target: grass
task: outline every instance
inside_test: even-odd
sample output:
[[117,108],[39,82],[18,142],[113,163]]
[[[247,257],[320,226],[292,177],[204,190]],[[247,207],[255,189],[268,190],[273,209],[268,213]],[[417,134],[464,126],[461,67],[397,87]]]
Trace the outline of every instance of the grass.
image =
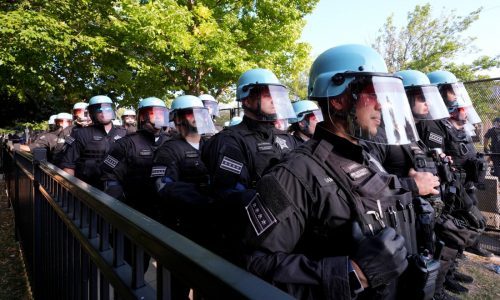
[[486,267],[489,264],[500,264],[500,257],[497,256],[493,258],[485,258],[472,254],[466,252],[467,260],[461,260],[459,266],[459,271],[474,277],[474,282],[470,284],[463,284],[469,289],[469,293],[465,295],[458,295],[459,298],[468,300],[487,299],[500,299],[500,275],[491,270]]

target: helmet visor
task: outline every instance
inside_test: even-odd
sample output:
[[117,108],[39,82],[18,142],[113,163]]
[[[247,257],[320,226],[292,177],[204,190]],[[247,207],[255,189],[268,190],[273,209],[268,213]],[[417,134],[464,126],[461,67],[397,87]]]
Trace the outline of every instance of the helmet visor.
[[219,107],[217,102],[206,100],[202,100],[204,107],[208,109],[210,115],[217,117],[219,116]]
[[144,107],[140,109],[139,114],[140,121],[141,127],[147,122],[151,123],[155,129],[160,129],[169,125],[169,110],[165,107],[157,107],[151,106],[153,107]]
[[397,145],[408,144],[418,140],[418,136],[413,117],[403,85],[401,79],[390,76],[383,76],[373,75],[371,76],[363,76],[352,81],[349,86],[354,100],[351,105],[345,104],[347,119],[347,131],[346,133],[357,139],[384,144]]
[[114,118],[115,120],[115,114],[111,103],[101,103],[89,106],[89,112],[92,118],[97,122],[103,124],[107,124],[113,120]]
[[286,131],[289,126],[289,124],[288,119],[279,119],[275,121],[274,120],[274,124],[275,128],[284,131]]
[[204,108],[193,108],[193,115],[195,123],[195,127],[197,128],[197,132],[200,134],[215,134],[217,131],[213,122],[211,116],[208,109]]
[[456,82],[458,83],[446,84],[441,86],[440,88],[442,96],[447,107],[464,107],[472,105],[472,102],[469,95],[462,82]]
[[443,101],[438,89],[437,86],[432,85],[430,86],[423,86],[407,89],[407,94],[410,104],[413,115],[415,120],[435,120],[447,118],[449,117],[449,113],[447,108]]

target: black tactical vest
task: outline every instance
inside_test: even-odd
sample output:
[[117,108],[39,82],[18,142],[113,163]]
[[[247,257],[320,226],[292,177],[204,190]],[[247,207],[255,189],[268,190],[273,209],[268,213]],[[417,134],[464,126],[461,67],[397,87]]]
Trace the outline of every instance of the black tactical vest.
[[[348,196],[352,212],[361,225],[367,235],[374,235],[384,227],[388,226],[392,227],[405,238],[405,245],[409,255],[416,254],[418,250],[416,238],[415,213],[412,201],[412,193],[402,188],[397,177],[385,172],[379,163],[372,158],[367,157],[370,161],[370,165],[366,166],[340,156],[335,153],[332,145],[322,139],[312,154],[299,148],[295,151],[305,154],[318,164],[312,168],[323,170],[330,179],[336,182],[342,191]],[[310,186],[315,186],[312,182]]]

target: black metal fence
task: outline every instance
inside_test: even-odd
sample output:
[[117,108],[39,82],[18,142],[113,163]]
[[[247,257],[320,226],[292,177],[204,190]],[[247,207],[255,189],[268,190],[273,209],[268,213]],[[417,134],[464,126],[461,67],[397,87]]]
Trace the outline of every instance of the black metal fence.
[[[16,233],[22,248],[34,297],[40,299],[172,299],[172,277],[191,288],[193,299],[292,299],[288,295],[249,273],[235,266],[173,231],[102,192],[67,174],[51,164],[37,159],[45,154],[37,152],[31,154],[17,151],[11,152],[2,146],[2,162],[9,198],[14,209]],[[149,255],[156,263],[156,267],[144,265],[144,255]],[[144,271],[148,266],[152,279],[146,280]]]

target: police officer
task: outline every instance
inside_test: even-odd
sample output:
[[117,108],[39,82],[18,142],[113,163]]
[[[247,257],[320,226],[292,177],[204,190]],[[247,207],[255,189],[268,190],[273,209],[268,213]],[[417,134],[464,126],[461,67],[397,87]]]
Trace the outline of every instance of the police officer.
[[72,109],[73,123],[73,124],[64,130],[69,131],[69,134],[83,127],[85,127],[89,126],[92,122],[91,118],[89,117],[89,113],[87,109],[88,105],[87,103],[83,102],[78,102],[74,104]]
[[[476,123],[480,121],[464,86],[453,74],[447,71],[435,71],[427,74],[431,84],[437,84],[442,98],[449,111],[450,118],[432,122],[423,122],[424,126],[419,128],[422,132],[421,136],[424,143],[431,148],[442,148],[444,152],[452,157],[455,170],[453,188],[457,191],[453,194],[448,191],[445,196],[446,210],[449,215],[445,215],[436,223],[436,232],[446,245],[441,258],[442,265],[449,268],[444,285],[448,290],[458,293],[467,292],[467,288],[459,284],[457,280],[464,282],[472,282],[472,277],[456,272],[455,267],[455,257],[468,246],[473,246],[467,250],[486,256],[492,255],[479,247],[479,235],[484,229],[485,220],[476,206],[477,202],[475,194],[475,184],[484,179],[484,174],[480,174],[478,165],[482,164],[482,159],[478,157],[471,138],[465,130],[466,122]],[[465,221],[469,226],[455,226],[455,220]],[[473,171],[469,166],[475,166]]]
[[[360,45],[344,45],[328,49],[316,59],[311,67],[309,83],[309,99],[317,100],[325,121],[317,124],[315,133],[309,141],[293,151],[279,164],[270,170],[258,183],[257,194],[246,208],[250,224],[245,242],[253,250],[247,257],[246,268],[300,299],[349,299],[358,296],[362,298],[395,298],[396,280],[408,266],[407,255],[416,253],[414,228],[410,223],[409,217],[414,218],[411,202],[412,194],[402,188],[396,176],[387,174],[381,165],[359,145],[359,140],[371,140],[383,130],[384,142],[413,141],[418,137],[409,135],[414,129],[401,131],[396,138],[393,128],[412,125],[401,79],[388,74],[384,59],[371,48]],[[400,108],[397,114],[389,114],[390,105]],[[389,124],[384,129],[380,124]]]
[[212,137],[202,150],[202,159],[209,171],[212,191],[216,200],[214,218],[221,234],[222,241],[216,243],[221,249],[211,249],[233,262],[238,261],[237,252],[233,247],[239,247],[238,242],[241,236],[244,203],[251,199],[256,183],[267,168],[276,163],[286,154],[296,147],[296,141],[287,133],[276,128],[274,124],[276,120],[295,117],[288,95],[287,89],[269,69],[252,69],[242,74],[237,83],[236,101],[241,102],[244,112],[243,120],[237,125],[231,126]]
[[73,175],[91,185],[100,189],[103,187],[101,176],[100,166],[112,144],[117,140],[126,135],[126,129],[114,127],[112,121],[115,117],[112,100],[108,97],[103,95],[99,95],[91,98],[89,102],[88,109],[90,117],[93,123],[91,126],[84,127],[72,132],[72,136],[66,138],[66,148],[61,165],[67,173]]
[[[441,214],[444,209],[443,195],[451,181],[451,173],[449,157],[444,156],[441,149],[429,150],[425,144],[419,141],[408,146],[400,146],[401,152],[399,156],[393,151],[389,151],[387,159],[383,165],[389,172],[405,177],[399,172],[403,169],[406,173],[411,166],[413,175],[423,173],[417,171],[423,171],[442,176],[442,185],[428,184],[428,187],[433,187],[432,196],[422,193],[422,186],[416,179],[419,195],[433,206],[436,218],[439,222],[443,221]],[[431,84],[428,78],[424,73],[414,70],[405,70],[394,73],[398,76],[402,77],[408,99],[417,127],[422,123],[431,122],[449,117],[448,111],[435,84]],[[444,291],[444,285],[445,277],[456,255],[456,251],[453,244],[446,240],[446,244],[440,253],[434,253],[434,257],[440,260],[440,267],[436,281],[434,299],[457,299]],[[426,247],[432,252],[434,240],[435,221],[432,217],[431,227],[425,228],[425,224],[419,224],[423,234],[433,238],[428,240],[431,244]],[[436,233],[438,239],[449,232],[441,232],[444,228],[439,226]],[[454,217],[446,215],[447,220]],[[419,220],[419,213],[417,213],[417,223]],[[394,151],[394,146],[389,147]],[[401,182],[406,182],[404,177]],[[418,210],[418,205],[415,205]]]
[[21,149],[27,151],[33,152],[34,148],[45,148],[47,151],[47,160],[57,166],[59,166],[62,158],[63,152],[63,146],[65,142],[65,133],[64,129],[71,125],[72,118],[71,114],[67,113],[60,113],[56,115],[55,114],[52,122],[55,123],[50,128],[54,129],[39,135],[37,137],[29,146],[21,145]]
[[296,140],[300,144],[310,139],[314,133],[315,128],[317,123],[323,121],[323,117],[320,110],[317,105],[317,104],[312,101],[308,100],[300,100],[292,103],[295,113],[297,117],[289,119],[290,126],[289,131]]
[[493,162],[493,170],[492,175],[496,176],[500,179],[500,117],[496,117],[493,122],[493,127],[488,130],[484,136],[484,151],[489,154]]
[[110,195],[126,203],[130,206],[153,218],[159,218],[158,209],[158,203],[154,186],[154,181],[150,178],[153,161],[154,153],[158,147],[167,139],[161,128],[168,126],[168,110],[165,104],[161,99],[154,97],[150,97],[140,101],[138,106],[139,120],[138,129],[135,133],[130,133],[113,143],[108,153],[101,166],[101,170],[102,174],[101,179],[104,184],[104,191]]
[[151,175],[156,182],[156,190],[160,196],[164,215],[163,222],[201,244],[200,238],[203,238],[203,229],[206,225],[203,221],[203,216],[206,212],[206,208],[209,200],[206,195],[209,182],[208,171],[201,159],[200,152],[206,141],[202,135],[215,133],[215,129],[209,112],[198,97],[190,95],[184,95],[176,98],[172,103],[170,116],[174,123],[179,134],[165,142],[156,152],[154,159]]
[[125,109],[121,117],[123,126],[127,131],[127,133],[131,133],[136,132],[137,128],[136,112],[132,109]]

